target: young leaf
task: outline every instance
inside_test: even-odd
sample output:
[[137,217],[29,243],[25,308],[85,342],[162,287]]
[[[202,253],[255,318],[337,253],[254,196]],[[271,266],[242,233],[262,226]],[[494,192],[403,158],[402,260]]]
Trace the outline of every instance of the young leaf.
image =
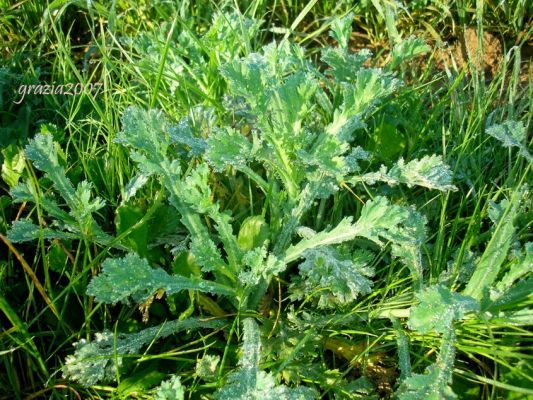
[[257,247],[262,247],[265,241],[269,240],[270,234],[269,224],[267,224],[262,216],[257,215],[251,216],[245,219],[241,224],[237,240],[240,250],[247,251]]
[[409,327],[421,333],[427,333],[434,331],[441,333],[445,333],[453,329],[452,321],[461,320],[467,312],[479,311],[479,302],[472,298],[450,291],[447,287],[440,285],[436,285],[428,288],[417,294],[420,304],[411,309],[409,321]]
[[214,356],[209,354],[205,354],[202,358],[197,360],[195,371],[197,376],[207,381],[213,381],[217,378],[216,374],[217,370],[217,366],[220,361],[220,356],[216,355]]
[[22,175],[25,165],[25,161],[24,152],[21,150],[17,150],[17,148],[12,145],[10,145],[1,151],[4,158],[4,161],[1,167],[1,177],[7,184],[11,189],[17,184],[19,180]]
[[224,321],[216,320],[204,320],[192,318],[185,320],[178,320],[167,322],[161,325],[148,328],[136,333],[126,334],[119,334],[115,337],[112,332],[108,331],[97,333],[94,340],[89,342],[83,339],[74,344],[75,350],[74,354],[66,357],[63,373],[65,378],[77,381],[87,387],[91,386],[99,382],[115,381],[117,369],[123,366],[123,360],[125,356],[137,354],[145,346],[160,338],[166,337],[186,330],[205,329],[217,329],[224,325]]
[[[392,241],[399,244],[405,241],[416,240],[420,239],[413,237],[413,233],[408,228],[411,226],[403,226],[407,222],[415,223],[419,226],[423,226],[424,222],[422,217],[409,208],[390,204],[386,198],[382,197],[376,197],[375,199],[367,202],[363,208],[359,220],[354,225],[351,218],[344,218],[336,227],[329,231],[320,232],[308,238],[302,240],[298,243],[288,248],[285,254],[285,262],[289,263],[302,256],[303,252],[309,249],[340,243],[347,241],[352,240],[356,237],[364,237],[372,241],[381,246],[384,245],[382,238]],[[419,227],[415,231],[418,236],[419,233]]]
[[402,326],[397,318],[391,318],[396,335],[396,338],[398,350],[399,368],[400,366],[401,375],[400,377],[402,381],[410,377],[412,372],[411,367],[411,363],[409,351],[409,345],[408,338],[404,332]]
[[215,398],[221,400],[229,399],[238,400],[304,400],[317,398],[317,394],[313,389],[305,387],[290,388],[283,385],[276,385],[274,377],[270,374],[260,370],[259,366],[261,350],[261,342],[259,329],[255,321],[251,317],[243,320],[244,335],[242,352],[242,356],[239,362],[241,368],[229,374],[225,385],[216,393]]
[[174,375],[169,379],[162,382],[160,386],[156,390],[154,396],[154,400],[184,400],[185,396],[185,389],[181,383],[180,376]]
[[47,240],[60,239],[67,240],[78,239],[77,235],[66,232],[59,231],[41,227],[32,223],[31,221],[25,220],[19,220],[14,222],[7,234],[8,239],[13,243],[17,243],[35,240],[39,239],[41,236]]
[[207,144],[206,161],[217,171],[223,172],[229,166],[233,166],[238,169],[241,166],[246,165],[253,156],[252,145],[243,135],[234,129],[229,127],[225,129],[218,129],[215,134],[209,137]]
[[[46,198],[42,199],[43,207],[53,216],[59,219],[59,223],[63,225],[69,230],[84,236],[92,236],[97,240],[104,242],[109,241],[110,237],[104,233],[93,218],[91,214],[104,207],[104,202],[98,197],[92,199],[91,189],[92,185],[86,181],[80,182],[75,190],[71,182],[67,177],[65,170],[59,161],[60,146],[53,141],[53,136],[49,133],[37,135],[26,147],[26,155],[39,170],[43,171],[54,184],[54,186],[65,201],[70,210],[69,215],[61,210],[54,201]],[[31,198],[34,202],[39,201],[28,185],[18,185],[13,190],[13,195],[18,197],[17,201]]]
[[399,400],[453,400],[457,398],[450,385],[452,378],[455,355],[455,333],[453,328],[449,328],[442,340],[438,358],[435,363],[426,368],[426,374],[416,374],[412,375],[403,381],[396,394]]
[[374,271],[368,266],[372,260],[372,254],[364,251],[358,251],[351,256],[343,255],[337,249],[328,246],[307,250],[303,255],[305,260],[298,266],[301,279],[300,285],[297,281],[296,286],[301,287],[302,292],[311,296],[316,293],[319,308],[334,308],[340,305],[345,305],[355,300],[359,295],[368,294],[372,289],[372,282],[367,278],[373,276]]
[[350,38],[352,31],[351,25],[353,21],[354,17],[354,13],[350,12],[345,16],[341,18],[334,18],[331,24],[331,29],[330,36],[338,42],[340,48],[347,49]]
[[239,279],[244,286],[254,287],[262,280],[269,281],[272,277],[277,275],[285,269],[286,264],[284,263],[272,254],[267,254],[266,245],[261,248],[257,247],[246,252],[242,260],[244,265],[247,267],[240,272]]
[[387,167],[382,165],[379,172],[370,173],[351,179],[354,183],[360,180],[371,185],[378,181],[382,181],[392,186],[394,186],[400,183],[405,184],[409,187],[416,185],[443,191],[458,189],[452,183],[452,178],[450,169],[442,160],[441,156],[434,155],[430,156],[426,156],[419,160],[412,160],[406,164],[402,158],[387,172]]
[[102,265],[102,272],[90,282],[87,288],[87,294],[95,297],[97,301],[112,304],[120,302],[128,304],[132,301],[138,304],[143,303],[160,290],[164,290],[169,295],[185,290],[196,290],[223,295],[234,295],[233,289],[217,283],[202,280],[194,277],[188,278],[177,275],[170,275],[164,270],[160,268],[151,268],[146,259],[142,259],[136,253],[131,253],[120,259],[107,259]]
[[392,53],[392,59],[389,68],[393,69],[402,63],[417,56],[431,51],[431,49],[422,39],[413,37],[408,38],[403,40],[394,46]]
[[522,121],[507,120],[500,124],[494,124],[486,129],[486,133],[501,142],[504,147],[515,147],[519,149],[519,153],[529,162],[533,162],[533,157],[529,152],[524,142],[526,139],[526,129]]
[[340,48],[336,48],[326,47],[321,53],[321,60],[327,64],[330,68],[325,73],[335,78],[339,82],[352,82],[356,79],[358,71],[362,68],[364,63],[369,59],[372,54],[368,49],[364,49],[352,54]]

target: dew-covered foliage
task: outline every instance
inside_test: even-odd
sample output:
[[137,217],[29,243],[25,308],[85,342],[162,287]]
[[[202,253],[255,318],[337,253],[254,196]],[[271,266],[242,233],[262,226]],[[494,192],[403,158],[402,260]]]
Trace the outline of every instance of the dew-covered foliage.
[[[60,385],[94,395],[162,399],[440,399],[462,398],[470,381],[478,385],[472,396],[502,389],[531,396],[531,366],[512,370],[509,359],[528,360],[531,346],[533,275],[530,185],[531,154],[525,118],[498,118],[495,112],[483,120],[483,137],[467,138],[481,151],[501,153],[508,176],[499,177],[498,190],[491,191],[472,175],[471,160],[463,156],[463,145],[445,145],[451,138],[443,134],[431,147],[418,131],[435,136],[436,113],[409,127],[409,103],[420,89],[405,70],[415,58],[433,50],[426,41],[412,36],[402,39],[390,24],[395,9],[390,5],[378,9],[387,24],[391,41],[387,55],[378,61],[370,49],[352,50],[354,12],[329,19],[329,36],[319,51],[311,51],[286,34],[264,44],[277,29],[264,29],[265,20],[235,12],[215,12],[208,28],[196,33],[179,16],[156,31],[116,39],[117,51],[127,51],[133,64],[132,87],[139,102],[121,107],[114,130],[105,138],[110,157],[103,162],[84,161],[87,173],[78,173],[71,146],[45,125],[20,153],[28,174],[9,174],[10,202],[21,206],[2,239],[11,246],[33,245],[43,252],[45,288],[39,283],[36,292],[52,305],[64,296],[68,298],[54,315],[68,313],[72,302],[83,304],[84,313],[58,325],[70,332],[58,350]],[[25,325],[18,323],[0,295],[0,307],[22,333],[17,345],[38,354]],[[43,273],[25,266],[24,257],[41,254],[28,251],[14,256],[22,260],[32,285]],[[122,163],[126,172],[117,180],[104,169],[113,162]],[[49,276],[48,267],[57,281],[70,281],[67,297]],[[158,104],[158,89],[181,106]],[[478,351],[472,343],[479,333],[486,342]],[[402,146],[388,142],[392,134]],[[2,351],[2,358],[16,349]]]

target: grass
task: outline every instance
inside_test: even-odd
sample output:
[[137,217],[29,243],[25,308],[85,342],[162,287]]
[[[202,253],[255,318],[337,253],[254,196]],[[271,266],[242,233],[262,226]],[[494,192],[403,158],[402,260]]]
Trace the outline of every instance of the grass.
[[[135,168],[124,149],[113,142],[121,128],[120,117],[129,105],[160,109],[177,121],[198,104],[212,106],[217,117],[228,119],[226,84],[218,69],[225,61],[251,53],[272,40],[292,39],[314,54],[332,39],[327,36],[331,16],[354,12],[353,47],[370,46],[377,54],[375,62],[386,59],[395,37],[422,36],[435,47],[420,66],[414,63],[399,73],[410,85],[393,104],[387,104],[371,118],[360,143],[365,149],[373,149],[379,162],[389,165],[400,156],[410,159],[440,153],[452,168],[459,191],[446,193],[405,188],[392,190],[387,196],[398,202],[405,198],[428,218],[429,235],[424,249],[429,281],[433,283],[450,264],[456,269],[470,248],[481,251],[487,242],[489,203],[507,198],[513,190],[531,182],[531,164],[484,133],[487,122],[511,118],[523,121],[530,132],[533,106],[532,64],[523,51],[532,42],[533,11],[529,1],[417,1],[402,9],[387,1],[345,2],[284,0],[241,2],[194,2],[190,3],[113,1],[110,6],[99,3],[22,1],[17,3],[0,0],[0,35],[2,62],[0,73],[1,163],[6,163],[8,146],[18,152],[39,129],[49,129],[60,143],[68,176],[75,185],[85,178],[94,184],[94,193],[107,202],[97,216],[105,230],[134,243],[149,235],[149,217],[166,218],[157,208],[164,201],[161,187],[151,182],[132,203],[137,220],[119,220],[127,183],[135,176]],[[133,373],[114,384],[85,388],[61,378],[61,368],[75,341],[88,339],[104,328],[117,332],[134,332],[144,327],[140,313],[130,307],[104,307],[85,294],[85,287],[113,250],[87,241],[65,243],[60,240],[13,244],[4,236],[14,220],[33,216],[44,227],[48,222],[41,205],[13,204],[5,175],[0,183],[0,247],[4,249],[0,261],[0,344],[0,398],[150,398],[150,389],[167,376],[163,371],[179,372],[194,398],[210,393],[236,363],[240,331],[237,317],[229,332],[213,332],[199,338],[189,334],[153,345],[156,350],[132,357]],[[353,323],[319,327],[316,336],[295,336],[282,346],[274,335],[266,340],[264,367],[277,372],[287,384],[297,382],[302,364],[285,362],[306,348],[330,367],[329,381],[309,372],[305,379],[325,386],[322,398],[333,398],[333,387],[345,377],[378,376],[381,396],[386,397],[396,382],[396,332],[386,313],[402,318],[415,299],[404,268],[383,251],[374,262],[377,272],[373,291],[336,315]],[[526,398],[531,395],[533,337],[529,326],[514,326],[506,322],[467,320],[459,327],[453,389],[464,398]],[[449,64],[438,70],[439,46],[458,39],[468,26],[491,33],[502,41],[504,58],[496,75],[488,78],[470,58],[464,66]],[[265,212],[264,197],[248,180],[238,175],[212,174],[212,186],[221,204],[241,222],[247,217]],[[345,215],[360,215],[361,201],[377,195],[373,187],[357,187],[357,191],[348,187],[318,205],[318,216],[308,215],[303,225],[321,228],[338,223]],[[150,323],[188,315],[222,315],[230,306],[193,293],[155,302],[150,309]],[[13,103],[18,85],[42,82],[103,83],[102,94],[28,96],[20,106]],[[217,11],[230,8],[265,21],[257,35],[250,36],[241,23],[206,46],[196,39],[210,28]],[[288,310],[288,276],[280,276],[262,303],[260,319],[272,332],[286,321]],[[420,372],[431,361],[440,344],[436,336],[410,333],[412,368]],[[223,355],[217,379],[209,383],[195,376],[194,365],[209,350]],[[52,185],[26,160],[19,179],[26,179],[40,198]],[[523,243],[531,241],[531,205],[519,219],[517,237]],[[160,246],[149,257],[171,268],[180,268],[167,249]],[[311,295],[293,311],[301,318],[312,309]],[[189,34],[190,49],[175,46],[179,34]],[[157,44],[149,49],[126,38],[143,37]],[[393,117],[394,123],[377,118],[385,112]],[[335,351],[339,339],[350,351]],[[382,366],[381,372],[373,372],[369,360]],[[531,307],[531,296],[520,307]],[[191,56],[201,60],[192,67]]]

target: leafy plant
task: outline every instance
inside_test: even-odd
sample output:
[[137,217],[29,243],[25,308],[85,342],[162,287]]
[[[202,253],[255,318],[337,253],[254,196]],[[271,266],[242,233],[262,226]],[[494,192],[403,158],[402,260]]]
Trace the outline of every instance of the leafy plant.
[[[352,399],[395,390],[399,399],[456,398],[451,386],[460,330],[469,323],[496,319],[522,327],[531,322],[531,310],[507,311],[510,305],[526,301],[531,292],[531,243],[521,248],[516,236],[518,218],[528,188],[515,189],[509,200],[491,204],[488,214],[494,223],[488,243],[477,254],[464,246],[453,253],[460,272],[450,268],[443,274],[431,250],[445,242],[440,231],[434,244],[423,210],[410,206],[402,187],[439,191],[443,204],[458,187],[452,183],[453,172],[441,154],[426,155],[426,151],[377,167],[372,153],[363,149],[365,133],[374,119],[387,113],[381,107],[396,100],[406,87],[395,71],[403,62],[429,50],[421,39],[410,38],[402,41],[387,16],[394,51],[383,69],[367,66],[372,56],[369,50],[349,51],[353,13],[331,22],[331,36],[339,46],[322,48],[319,64],[312,62],[304,48],[285,39],[252,51],[251,44],[262,23],[236,14],[219,13],[203,36],[186,28],[178,34],[173,23],[167,37],[141,35],[121,42],[136,49],[139,63],[155,86],[149,105],[154,106],[160,84],[168,85],[169,94],[183,97],[189,88],[196,96],[178,122],[159,109],[129,106],[122,115],[122,129],[110,144],[129,157],[135,176],[121,188],[123,198],[116,202],[117,232],[107,232],[102,213],[108,205],[95,192],[89,178],[74,185],[65,166],[69,156],[46,129],[27,145],[24,155],[43,175],[39,180],[50,190],[42,191],[31,178],[19,184],[21,155],[11,153],[3,175],[8,176],[15,203],[33,202],[38,212],[13,223],[7,237],[12,242],[79,241],[99,252],[87,265],[100,268],[85,289],[104,310],[103,331],[76,343],[74,353],[65,359],[64,377],[87,387],[120,379],[143,349],[152,350],[154,342],[188,331],[208,349],[207,338],[214,337],[216,345],[196,361],[196,369],[189,375],[174,370],[152,393],[157,399],[182,399],[188,389],[203,381],[201,390],[220,399],[304,399],[351,393]],[[106,329],[109,317],[135,306],[141,310],[144,322],[150,322],[148,310],[163,298],[172,319],[126,333]],[[437,360],[419,375],[410,361],[409,338],[441,337]],[[487,133],[529,159],[523,124],[509,121],[487,129]],[[397,339],[401,378],[398,383],[386,367],[388,357],[378,344],[387,328],[383,318],[392,318]],[[148,243],[148,220],[158,218],[169,224],[168,235]],[[136,207],[140,197],[156,192],[151,208]],[[241,356],[234,355],[241,321],[243,327]],[[249,206],[227,201],[245,193]],[[351,343],[364,327],[370,331],[360,343]],[[338,200],[346,191],[355,195],[344,203]],[[276,290],[278,310],[271,308]],[[408,317],[406,332],[399,319]],[[402,290],[392,280],[408,283]],[[357,380],[348,373],[357,368]],[[235,39],[246,36],[244,44]]]

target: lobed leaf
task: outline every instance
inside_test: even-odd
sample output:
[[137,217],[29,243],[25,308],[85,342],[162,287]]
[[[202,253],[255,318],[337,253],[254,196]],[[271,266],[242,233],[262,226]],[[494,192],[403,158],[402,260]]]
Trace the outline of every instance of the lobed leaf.
[[367,294],[372,291],[372,281],[367,278],[373,276],[374,271],[368,266],[372,260],[372,254],[364,251],[357,251],[352,256],[342,254],[336,249],[329,246],[308,250],[303,253],[304,260],[299,266],[299,274],[301,278],[301,282],[296,281],[295,285],[301,288],[301,293],[313,297],[318,297],[318,308],[332,308],[349,304],[361,295]]
[[188,330],[204,329],[217,329],[224,325],[224,321],[216,320],[203,320],[194,318],[183,320],[175,320],[134,333],[126,334],[121,333],[115,336],[112,332],[106,331],[96,334],[94,341],[87,341],[83,339],[74,344],[75,350],[74,354],[67,356],[63,370],[63,376],[68,379],[75,380],[88,387],[100,382],[108,382],[116,379],[117,369],[123,367],[124,357],[136,355],[145,346],[160,338],[168,337],[173,334]]
[[261,341],[259,328],[254,320],[250,318],[246,318],[243,322],[244,337],[242,351],[242,356],[239,362],[240,368],[229,374],[225,385],[215,394],[215,398],[222,400],[228,399],[241,400],[304,400],[317,398],[317,394],[313,389],[305,387],[290,388],[283,385],[276,385],[274,378],[271,374],[260,370],[259,366],[261,351]]
[[184,400],[185,396],[185,387],[181,384],[181,380],[179,376],[175,375],[169,379],[161,383],[161,384],[156,390],[154,394],[154,400]]
[[442,340],[438,358],[436,362],[427,367],[425,374],[414,374],[403,381],[396,393],[399,400],[455,400],[457,397],[450,386],[452,380],[453,368],[455,357],[455,333],[452,326],[446,332]]
[[130,253],[123,258],[117,259],[107,259],[102,265],[102,272],[90,282],[87,288],[87,294],[95,297],[97,301],[109,304],[123,303],[128,304],[132,301],[136,303],[143,303],[160,290],[164,290],[169,295],[185,290],[196,290],[223,295],[234,295],[233,289],[217,283],[203,280],[194,277],[188,278],[177,275],[170,276],[165,270],[158,268],[152,269],[147,260],[140,258],[136,253]]
[[453,328],[453,321],[461,320],[467,312],[472,312],[479,311],[479,302],[471,297],[461,295],[451,291],[447,287],[440,285],[436,285],[427,288],[416,295],[421,303],[411,309],[409,321],[409,327],[421,333],[427,333],[434,331],[441,333],[445,333]]
[[426,156],[419,160],[413,160],[406,164],[402,158],[388,171],[386,167],[382,165],[379,172],[369,173],[352,179],[352,183],[360,180],[371,185],[378,181],[382,181],[392,186],[394,186],[400,183],[405,184],[409,187],[418,186],[444,191],[457,189],[452,183],[452,177],[450,169],[442,160],[441,156],[434,155],[430,156]]
[[529,162],[533,162],[533,157],[524,143],[526,139],[526,129],[522,121],[508,120],[500,124],[496,124],[492,125],[486,129],[486,133],[501,142],[504,147],[515,147],[519,149],[519,153]]

